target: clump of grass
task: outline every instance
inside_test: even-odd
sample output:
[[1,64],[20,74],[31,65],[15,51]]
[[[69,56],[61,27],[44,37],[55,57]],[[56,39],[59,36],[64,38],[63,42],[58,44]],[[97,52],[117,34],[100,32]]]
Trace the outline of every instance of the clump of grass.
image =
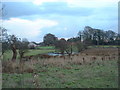
[[19,71],[17,70],[19,67],[19,66],[18,62],[7,61],[3,61],[2,64],[2,71],[7,73],[11,73]]
[[17,62],[9,61],[3,61],[2,64],[2,69],[3,73],[22,73],[26,72],[29,73],[33,73],[34,71],[34,67],[29,61],[29,65],[28,63],[20,62],[22,63],[15,61]]

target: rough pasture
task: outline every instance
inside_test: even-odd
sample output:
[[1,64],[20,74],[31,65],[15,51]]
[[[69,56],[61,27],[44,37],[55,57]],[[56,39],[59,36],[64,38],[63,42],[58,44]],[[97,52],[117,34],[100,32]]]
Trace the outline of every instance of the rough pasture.
[[37,56],[44,59],[47,59],[43,61],[47,62],[46,63],[51,60],[51,61],[55,62],[57,61],[55,60],[60,61],[58,60],[66,62],[71,62],[71,63],[76,61],[79,62],[83,63],[88,62],[94,61],[97,60],[101,60],[99,61],[106,60],[118,60],[118,48],[94,48],[92,49],[88,49],[78,54],[74,54],[69,56],[70,55],[60,56],[55,56],[43,55],[45,54],[41,55],[42,54],[38,55]]
[[108,56],[111,55],[109,56],[114,55],[118,55],[119,54],[118,49],[119,48],[104,48],[100,47],[102,48],[98,47],[100,48],[94,48],[88,49],[82,52],[83,53],[85,53],[91,55],[104,56]]
[[[15,62],[7,61],[3,63],[3,74],[8,75],[9,72],[10,74],[9,76],[3,77],[3,87],[18,87],[21,85],[13,83],[16,82],[17,83],[24,83],[22,84],[23,86],[21,87],[38,87],[43,88],[48,87],[48,88],[52,87],[57,88],[71,87],[90,88],[88,87],[95,88],[101,88],[101,87],[105,88],[109,87],[109,88],[113,87],[115,88],[117,87],[118,69],[117,65],[118,55],[118,49],[116,48],[94,48],[93,49],[89,49],[78,54],[76,54],[69,56],[52,56],[41,54],[34,56],[30,59],[27,61],[23,62],[20,64],[19,62]],[[24,77],[24,80],[19,81],[19,79],[17,82],[15,81],[13,82],[13,80],[15,80],[11,75],[16,76],[20,78],[20,77]],[[13,85],[6,85],[7,81],[10,80],[11,80],[12,77],[12,81],[9,81]],[[31,56],[28,57],[29,59]],[[22,72],[22,76],[21,74]]]
[[[74,65],[90,64],[90,65],[96,61],[97,61],[99,62],[97,63],[102,65],[103,64],[102,61],[109,60],[118,60],[118,49],[116,48],[109,48],[111,49],[105,48],[97,48],[93,49],[89,49],[85,51],[78,54],[74,54],[69,56],[70,55],[62,56],[52,56],[44,54],[40,54],[33,56],[34,55],[28,56],[23,57],[23,60],[22,58],[24,66],[23,67],[27,64],[32,65],[38,63],[41,65],[45,65],[43,66],[49,65],[62,66],[67,65],[71,64],[69,65],[73,65],[76,64]],[[3,66],[3,72],[5,71],[6,73],[6,70],[4,70],[6,67],[12,67],[8,65],[10,65],[13,63],[9,61],[7,62],[11,64],[4,64]],[[20,64],[18,62],[15,62],[14,61],[13,66],[17,66],[18,67],[14,67],[18,69],[20,68]],[[6,62],[8,61],[4,62],[4,63],[8,63]],[[28,61],[26,62],[23,61]],[[24,73],[24,70],[23,71]],[[29,70],[28,71],[29,73]]]

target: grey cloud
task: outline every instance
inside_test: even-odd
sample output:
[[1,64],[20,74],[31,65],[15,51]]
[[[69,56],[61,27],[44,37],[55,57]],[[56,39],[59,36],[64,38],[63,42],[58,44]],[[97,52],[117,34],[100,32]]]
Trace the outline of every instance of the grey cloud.
[[54,14],[61,15],[65,16],[64,15],[68,16],[66,15],[71,16],[88,16],[92,14],[93,10],[94,9],[84,8],[76,8],[78,7],[74,8],[76,7],[72,8],[68,7],[66,3],[45,3],[41,6],[37,6],[29,2],[30,3],[26,2],[5,2],[7,3],[3,3],[5,4],[5,8],[4,10],[5,16],[2,18],[7,19],[13,17],[29,16],[30,15],[49,15]]

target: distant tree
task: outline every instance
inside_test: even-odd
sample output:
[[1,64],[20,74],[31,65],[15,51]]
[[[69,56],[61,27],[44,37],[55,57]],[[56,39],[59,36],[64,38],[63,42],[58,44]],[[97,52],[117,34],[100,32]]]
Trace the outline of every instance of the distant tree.
[[89,26],[85,26],[84,30],[82,31],[84,32],[79,31],[78,35],[81,40],[82,37],[83,42],[88,45],[99,45],[110,44],[114,44],[117,42],[115,41],[117,37],[117,34],[113,31],[112,30],[104,31],[100,29],[96,29]]
[[106,40],[110,43],[108,44],[112,44],[111,41],[112,43],[115,39],[116,35],[116,33],[111,30],[107,30],[109,31],[106,31]]
[[89,40],[87,39],[91,40],[92,38],[92,33],[93,29],[91,27],[87,26],[85,26],[83,33],[83,39],[85,40]]
[[49,46],[50,45],[54,45],[55,43],[58,39],[56,36],[50,33],[49,33],[45,35],[43,40],[44,44]]
[[73,49],[76,43],[77,42],[79,41],[72,42],[68,42],[67,40],[67,46],[68,48],[66,50],[67,54],[70,54],[68,55],[72,54],[74,49]]
[[80,41],[80,37],[72,37],[74,38],[70,38],[66,41],[71,42],[75,42]]
[[80,52],[86,49],[87,49],[87,45],[83,43],[78,41],[77,43],[76,41],[76,45],[78,52]]
[[55,45],[55,47],[57,50],[58,48],[62,55],[63,53],[64,55],[65,50],[66,52],[69,47],[67,46],[69,45],[67,41],[63,38],[62,38],[56,42]]

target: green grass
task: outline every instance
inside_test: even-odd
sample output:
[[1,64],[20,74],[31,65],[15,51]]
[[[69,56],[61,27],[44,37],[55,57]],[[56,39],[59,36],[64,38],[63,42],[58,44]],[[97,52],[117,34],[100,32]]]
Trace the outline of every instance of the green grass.
[[[37,49],[34,49],[32,50],[30,49],[30,50],[28,50],[28,52],[25,53],[25,56],[30,56],[30,55],[45,54],[45,53],[54,52],[55,50],[37,50]],[[12,58],[12,51],[11,50],[9,50],[4,53],[4,55],[3,55],[3,60],[7,60]],[[17,58],[19,58],[19,52],[17,56]],[[17,51],[18,52],[18,51]]]
[[7,60],[12,58],[12,51],[11,50],[7,50],[4,54],[3,56],[3,60]]
[[39,49],[46,50],[47,48],[47,50],[51,49],[55,49],[55,46],[41,46],[36,48]]
[[[25,52],[25,56],[34,55],[47,53],[51,52],[55,52],[55,47],[53,46],[40,46],[42,47],[37,47],[38,49],[29,50],[26,54]],[[12,57],[12,52],[13,51],[9,50],[5,52],[3,56],[3,59],[6,60],[13,58]],[[120,46],[114,45],[97,45],[99,46],[95,45],[97,46],[89,46],[89,48],[102,47],[120,47]],[[73,48],[73,52],[78,52],[77,47],[75,46],[71,47]],[[19,57],[19,52],[17,57],[18,59]]]
[[[66,65],[66,67],[70,67],[70,69],[65,68],[61,67],[51,66],[50,65],[46,67],[45,66],[41,66],[38,64],[35,65],[35,66],[38,71],[36,73],[40,76],[36,79],[39,81],[40,87],[41,88],[117,88],[118,86],[118,70],[117,61],[112,60],[110,61],[105,61],[101,62],[97,61],[91,65]],[[17,88],[21,88],[19,87],[28,88],[35,88],[35,87],[32,82],[33,78],[32,74],[25,73],[23,74],[9,74],[3,73],[3,88],[12,88],[10,87]],[[97,65],[97,62],[102,63],[99,65]]]
[[42,54],[49,53],[50,52],[54,52],[56,50],[29,50],[26,54],[25,52],[25,56],[33,55]]
[[[28,52],[25,53],[25,56],[30,56],[30,55],[45,54],[45,53],[49,53],[49,52],[55,52],[55,47],[54,46],[41,46],[41,47],[37,47],[38,49],[29,49]],[[11,50],[6,51],[3,56],[3,60],[7,60],[12,58],[12,51]],[[77,52],[77,48],[74,46],[72,47],[73,48],[73,52]],[[17,58],[19,58],[19,52],[17,56]],[[18,52],[18,51],[17,52]]]

